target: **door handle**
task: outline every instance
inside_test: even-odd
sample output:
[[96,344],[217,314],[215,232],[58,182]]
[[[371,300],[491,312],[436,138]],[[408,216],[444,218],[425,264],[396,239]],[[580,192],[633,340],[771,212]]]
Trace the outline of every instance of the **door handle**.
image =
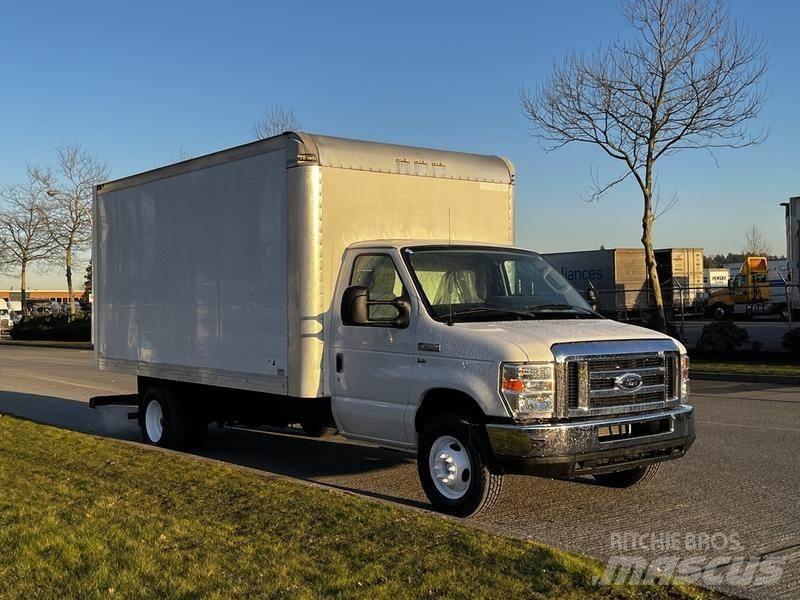
[[343,355],[340,353],[336,353],[335,358],[335,368],[337,373],[341,373],[343,368]]
[[416,361],[418,365],[419,364],[423,364],[427,363],[427,360],[425,358],[421,357],[417,357]]

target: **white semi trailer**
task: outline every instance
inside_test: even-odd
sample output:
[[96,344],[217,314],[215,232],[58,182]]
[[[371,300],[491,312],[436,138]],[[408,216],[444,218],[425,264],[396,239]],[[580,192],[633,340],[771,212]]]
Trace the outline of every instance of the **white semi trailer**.
[[683,345],[665,335],[601,318],[572,286],[536,253],[514,247],[514,170],[503,158],[357,141],[300,133],[286,134],[97,186],[94,205],[94,346],[98,368],[137,375],[137,395],[94,397],[90,405],[130,404],[147,443],[177,448],[202,443],[209,423],[300,424],[312,435],[334,426],[345,436],[417,454],[421,484],[435,508],[459,515],[474,514],[495,502],[504,472],[591,475],[604,484],[623,488],[649,480],[661,462],[683,456],[694,440],[693,408],[687,404],[688,363]]

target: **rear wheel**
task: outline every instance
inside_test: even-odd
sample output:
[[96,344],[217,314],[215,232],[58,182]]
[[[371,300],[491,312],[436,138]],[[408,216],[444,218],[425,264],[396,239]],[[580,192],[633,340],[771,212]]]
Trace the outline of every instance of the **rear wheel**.
[[503,477],[490,471],[487,465],[486,454],[478,428],[473,424],[456,415],[444,415],[434,419],[425,427],[420,436],[418,448],[418,473],[423,490],[435,509],[455,516],[466,517],[474,515],[491,507],[500,495]]
[[176,397],[172,390],[165,386],[158,385],[150,387],[146,390],[142,398],[139,413],[139,423],[144,440],[147,444],[176,449],[190,447],[199,447],[204,443],[207,432],[207,422],[201,410]]
[[607,487],[622,488],[627,488],[646,484],[654,478],[660,467],[661,462],[649,465],[643,466],[611,473],[593,475],[593,478],[600,484]]

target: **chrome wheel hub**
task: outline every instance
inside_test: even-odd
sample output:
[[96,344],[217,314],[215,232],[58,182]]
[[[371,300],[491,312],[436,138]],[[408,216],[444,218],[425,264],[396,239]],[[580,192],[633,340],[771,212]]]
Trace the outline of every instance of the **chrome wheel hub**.
[[467,493],[472,475],[471,464],[468,453],[460,441],[452,436],[441,436],[434,441],[429,454],[429,467],[431,477],[438,491],[447,498],[455,500],[459,499]]
[[146,407],[145,418],[145,426],[147,434],[150,440],[155,443],[159,442],[163,434],[163,423],[164,425],[163,412],[160,403],[154,400],[151,400]]

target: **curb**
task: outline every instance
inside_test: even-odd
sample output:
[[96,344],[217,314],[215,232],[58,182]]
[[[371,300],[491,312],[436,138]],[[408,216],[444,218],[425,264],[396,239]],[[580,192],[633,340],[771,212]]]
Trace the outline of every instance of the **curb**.
[[0,346],[11,346],[28,347],[51,348],[74,349],[88,350],[92,350],[93,346],[91,342],[69,342],[30,340],[0,340]]
[[735,373],[700,372],[694,371],[690,373],[690,380],[724,381],[733,382],[766,383],[785,385],[800,385],[800,376],[780,375],[747,374]]

